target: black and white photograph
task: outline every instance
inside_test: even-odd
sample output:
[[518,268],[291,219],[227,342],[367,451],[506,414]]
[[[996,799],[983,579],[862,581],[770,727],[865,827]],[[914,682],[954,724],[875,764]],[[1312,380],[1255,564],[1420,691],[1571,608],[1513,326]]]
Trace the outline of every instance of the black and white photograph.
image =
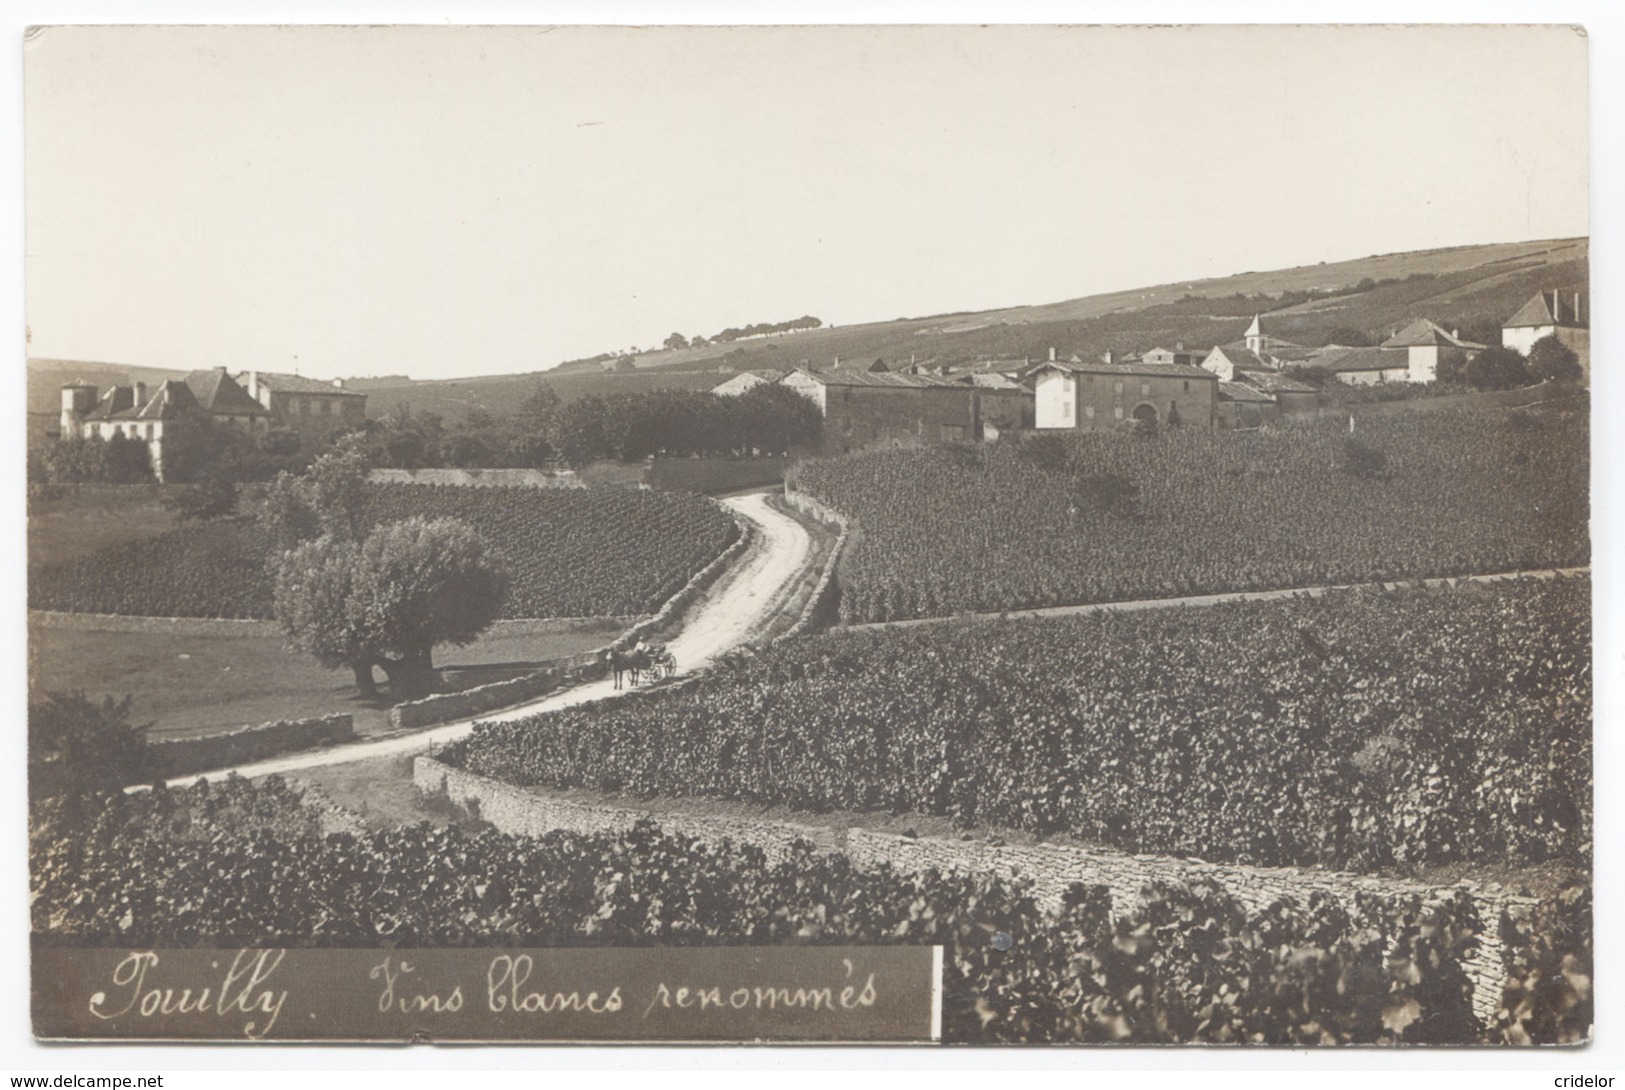
[[1594,1041],[1591,137],[1587,30],[1548,25],[738,26],[36,25],[24,37],[28,988],[37,1041],[982,1046],[1258,1046],[1326,1053],[1415,1045],[1512,1054]]

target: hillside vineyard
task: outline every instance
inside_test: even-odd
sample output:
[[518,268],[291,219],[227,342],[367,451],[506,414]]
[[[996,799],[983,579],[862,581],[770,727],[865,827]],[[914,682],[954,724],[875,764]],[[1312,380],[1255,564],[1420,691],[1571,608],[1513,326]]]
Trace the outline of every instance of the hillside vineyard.
[[[78,945],[470,946],[606,945],[943,944],[944,1040],[956,1043],[1267,1043],[1291,1045],[1575,1041],[1590,1023],[1591,1001],[1529,1003],[1533,992],[1589,971],[1590,898],[1578,889],[1548,898],[1523,919],[1482,920],[1462,896],[1427,909],[1407,897],[1367,898],[1351,911],[1318,896],[1252,913],[1214,882],[1153,888],[1140,904],[1115,913],[1106,888],[1077,885],[1058,911],[1041,910],[1024,883],[983,876],[857,868],[805,845],[777,862],[752,846],[667,836],[648,823],[621,835],[553,833],[539,839],[416,825],[383,833],[323,832],[315,812],[275,776],[258,785],[235,778],[178,791],[87,800],[94,806],[51,805],[36,813],[31,911],[36,942]],[[1463,961],[1487,926],[1503,929],[1506,1002],[1492,1019],[1474,1016]]]
[[[738,526],[714,504],[694,495],[636,490],[539,489],[369,484],[365,515],[370,526],[416,516],[463,519],[503,558],[513,578],[503,616],[517,618],[607,616],[653,612],[735,539]],[[30,608],[146,616],[265,618],[271,616],[271,583],[267,567],[274,547],[267,531],[255,522],[217,522],[109,547],[92,555],[30,571]]]
[[1048,606],[1583,565],[1589,558],[1588,432],[1585,408],[1542,407],[1532,410],[1431,412],[1359,420],[1354,435],[1342,418],[1242,434],[1178,428],[1145,440],[1109,435],[1042,436],[1019,444],[874,452],[807,464],[793,485],[852,520],[859,531],[841,566],[841,621],[855,623]]
[[917,812],[961,824],[1070,834],[1109,848],[1269,865],[1324,865],[1365,870],[1396,864],[1563,861],[1589,867],[1591,818],[1589,579],[1391,591],[1346,591],[1318,598],[1084,617],[831,634],[781,643],[677,692],[647,700],[597,703],[502,724],[483,724],[439,759],[513,784],[620,790],[636,796],[708,796],[809,810]]

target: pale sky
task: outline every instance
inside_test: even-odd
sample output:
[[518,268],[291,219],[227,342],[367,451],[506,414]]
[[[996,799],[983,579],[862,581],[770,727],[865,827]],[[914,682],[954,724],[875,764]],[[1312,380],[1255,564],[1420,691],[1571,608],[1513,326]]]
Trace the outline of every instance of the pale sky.
[[837,324],[1055,300],[1150,284],[1426,247],[1587,235],[1587,39],[1561,27],[478,29],[447,28],[52,28],[25,44],[28,355],[187,368],[224,364],[326,376],[398,373],[425,379],[545,368],[569,358],[810,313]]

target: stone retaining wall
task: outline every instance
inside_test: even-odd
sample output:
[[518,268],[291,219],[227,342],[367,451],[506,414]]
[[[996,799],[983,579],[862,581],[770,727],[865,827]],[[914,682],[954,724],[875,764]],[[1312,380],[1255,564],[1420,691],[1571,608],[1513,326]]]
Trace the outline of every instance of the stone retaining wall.
[[802,635],[813,629],[831,624],[838,619],[839,601],[839,585],[836,578],[837,566],[846,548],[849,537],[848,520],[838,512],[787,486],[784,493],[785,502],[806,516],[840,529],[815,587],[796,622],[781,638],[788,638]]
[[651,617],[635,625],[598,654],[602,657],[603,652],[611,649],[626,650],[645,637],[661,631],[687,608],[699,595],[716,581],[722,573],[749,545],[754,535],[749,525],[736,519],[737,537],[722,553],[693,577]]
[[601,677],[607,669],[602,648],[575,656],[550,661],[545,666],[522,676],[449,693],[439,694],[395,705],[390,712],[390,721],[393,728],[413,728],[464,719],[486,712],[540,698],[558,688]]
[[822,850],[842,852],[862,867],[888,863],[906,872],[925,869],[994,874],[1031,880],[1039,903],[1054,909],[1071,884],[1101,885],[1110,889],[1115,911],[1127,911],[1151,883],[1213,879],[1255,913],[1285,895],[1304,903],[1318,890],[1351,905],[1360,893],[1389,898],[1419,896],[1424,903],[1438,903],[1464,889],[1477,905],[1484,927],[1477,952],[1465,966],[1474,983],[1474,1010],[1482,1019],[1493,1017],[1505,978],[1498,924],[1502,910],[1533,906],[1534,900],[1472,882],[1443,886],[1305,868],[1264,868],[1145,854],[1130,854],[1048,843],[998,844],[991,841],[905,836],[834,825],[817,825],[719,815],[693,815],[562,799],[465,771],[424,756],[414,764],[414,785],[425,793],[441,795],[509,834],[539,836],[556,828],[584,834],[624,832],[643,820],[654,820],[667,832],[712,842],[728,839],[760,847],[772,861],[785,859],[795,841],[806,840]]
[[530,468],[434,468],[413,470],[382,468],[370,470],[369,478],[372,482],[474,487],[586,488],[585,484],[572,470],[554,471]]
[[284,754],[354,740],[356,736],[351,714],[337,714],[313,718],[280,721],[240,728],[227,732],[189,738],[161,739],[148,742],[167,776],[188,775],[265,759]]

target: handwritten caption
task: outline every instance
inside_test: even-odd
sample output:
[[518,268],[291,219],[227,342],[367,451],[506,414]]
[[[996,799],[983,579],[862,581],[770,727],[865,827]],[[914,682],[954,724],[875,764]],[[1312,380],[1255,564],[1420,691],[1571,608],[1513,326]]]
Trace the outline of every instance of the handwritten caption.
[[492,950],[91,950],[45,947],[34,950],[35,1031],[41,1036],[72,1039],[345,1040],[829,1040],[930,1041],[940,1037],[940,951],[930,947],[766,947]]

